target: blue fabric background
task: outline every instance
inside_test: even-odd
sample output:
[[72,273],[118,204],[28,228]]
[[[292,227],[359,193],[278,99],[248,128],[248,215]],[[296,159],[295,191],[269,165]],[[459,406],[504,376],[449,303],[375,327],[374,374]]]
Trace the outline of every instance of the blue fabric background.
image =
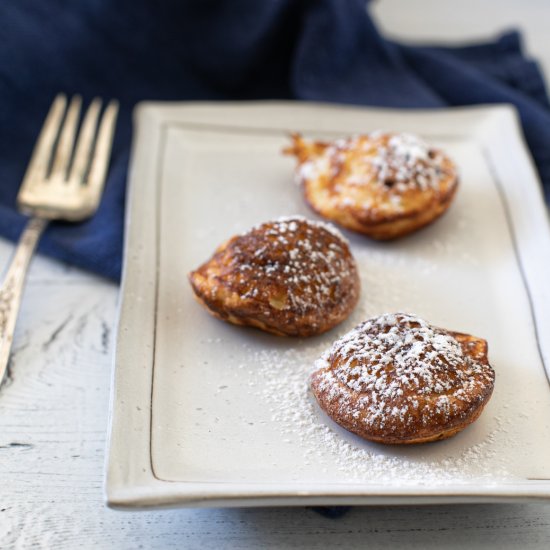
[[536,64],[523,56],[518,33],[511,32],[490,43],[463,48],[410,46],[393,43],[380,35],[365,9],[363,0],[77,0],[5,0],[0,3],[0,235],[16,240],[25,221],[14,209],[15,198],[35,140],[52,99],[60,91],[82,94],[87,102],[95,95],[121,100],[121,111],[108,181],[99,212],[93,219],[78,225],[53,224],[40,244],[42,252],[116,280],[120,277],[126,171],[131,137],[131,111],[137,100],[165,100],[287,98],[409,108],[503,102],[514,103],[519,110],[525,133],[546,190],[550,189],[550,110],[543,82]]

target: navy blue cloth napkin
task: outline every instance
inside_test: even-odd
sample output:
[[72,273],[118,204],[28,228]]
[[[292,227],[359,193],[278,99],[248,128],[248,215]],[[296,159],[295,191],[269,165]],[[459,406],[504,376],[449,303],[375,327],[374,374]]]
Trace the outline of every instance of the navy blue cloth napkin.
[[15,211],[15,198],[34,143],[52,99],[57,92],[81,93],[86,101],[97,95],[121,100],[121,110],[109,176],[99,212],[92,220],[76,225],[53,224],[40,244],[42,252],[116,280],[120,277],[126,173],[131,136],[131,110],[139,100],[230,100],[272,98],[326,101],[352,104],[410,108],[504,102],[515,104],[520,113],[524,131],[546,190],[550,189],[550,109],[541,74],[535,64],[522,54],[519,33],[511,32],[490,43],[467,47],[421,47],[398,44],[381,36],[365,8],[365,0],[151,0],[28,0],[8,1],[0,2],[0,235],[16,240],[22,228],[23,218]]

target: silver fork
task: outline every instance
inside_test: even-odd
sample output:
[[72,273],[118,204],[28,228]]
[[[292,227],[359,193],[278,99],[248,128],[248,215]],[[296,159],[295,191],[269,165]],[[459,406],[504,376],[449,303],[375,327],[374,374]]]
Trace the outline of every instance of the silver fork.
[[3,379],[7,366],[25,279],[29,264],[37,243],[50,220],[80,221],[92,216],[98,208],[105,180],[119,103],[111,101],[106,108],[100,120],[101,100],[97,98],[92,101],[84,117],[77,138],[77,132],[82,98],[74,95],[67,109],[67,97],[59,94],[54,100],[41,131],[17,198],[17,204],[20,211],[31,216],[19,240],[16,251],[0,286],[0,384]]

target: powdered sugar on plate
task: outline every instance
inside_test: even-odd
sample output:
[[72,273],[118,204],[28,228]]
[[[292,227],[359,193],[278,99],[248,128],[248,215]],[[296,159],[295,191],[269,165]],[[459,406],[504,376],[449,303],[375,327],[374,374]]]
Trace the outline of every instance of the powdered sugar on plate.
[[[254,381],[245,389],[251,398],[269,409],[269,422],[275,424],[282,446],[291,445],[296,455],[294,481],[307,477],[312,470],[333,473],[346,482],[419,485],[426,486],[454,483],[469,483],[478,479],[490,482],[509,476],[506,454],[502,453],[503,440],[513,441],[514,430],[510,425],[510,417],[505,411],[497,409],[497,413],[486,410],[478,422],[450,440],[415,446],[386,446],[366,441],[346,431],[331,420],[319,407],[309,388],[309,377],[316,368],[315,364],[337,338],[365,319],[379,314],[386,308],[397,308],[403,306],[421,312],[425,293],[418,278],[403,278],[403,267],[411,268],[410,258],[403,258],[401,252],[373,248],[364,253],[356,251],[356,261],[362,266],[361,279],[364,297],[350,318],[330,333],[312,340],[287,341],[284,346],[263,346],[259,348],[243,344],[251,366],[247,375]],[[436,272],[427,262],[417,258],[414,268],[428,274]],[[278,468],[274,462],[271,467]]]
[[493,428],[478,442],[470,445],[441,442],[406,448],[388,447],[364,441],[336,425],[320,410],[309,390],[308,379],[313,369],[314,359],[322,354],[326,346],[324,342],[307,347],[300,346],[283,351],[266,349],[255,352],[251,350],[251,359],[255,366],[255,378],[262,382],[246,389],[269,408],[271,419],[279,428],[281,445],[294,443],[297,452],[294,479],[299,480],[303,472],[315,467],[327,472],[336,469],[345,481],[390,484],[399,483],[430,485],[483,478],[487,480],[498,479],[506,474],[505,458],[499,461],[495,443],[508,424],[500,418],[492,419]]

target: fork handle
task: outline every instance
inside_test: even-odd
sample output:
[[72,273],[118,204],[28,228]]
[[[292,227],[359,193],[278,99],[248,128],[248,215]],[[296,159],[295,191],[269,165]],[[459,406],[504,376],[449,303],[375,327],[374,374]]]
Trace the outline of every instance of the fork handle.
[[0,287],[0,383],[2,382],[7,368],[14,331],[26,275],[30,261],[36,246],[44,230],[48,226],[48,221],[40,218],[31,218],[28,222],[20,237],[16,250]]

